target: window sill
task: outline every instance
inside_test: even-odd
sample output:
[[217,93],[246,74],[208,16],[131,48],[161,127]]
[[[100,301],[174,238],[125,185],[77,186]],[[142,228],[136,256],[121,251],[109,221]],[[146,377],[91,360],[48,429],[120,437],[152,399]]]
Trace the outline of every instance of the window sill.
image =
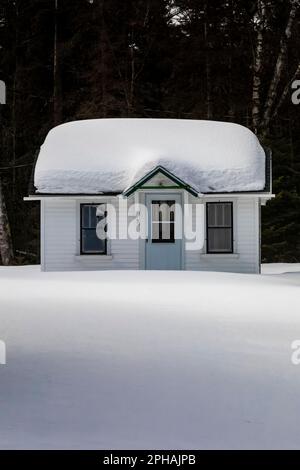
[[94,254],[89,255],[85,254],[86,255],[81,254],[83,255],[75,255],[75,259],[79,261],[92,260],[100,260],[98,261],[105,260],[112,260],[114,256],[110,255]]
[[239,258],[240,255],[237,253],[203,253],[199,255],[203,258],[227,258],[225,259],[234,258]]

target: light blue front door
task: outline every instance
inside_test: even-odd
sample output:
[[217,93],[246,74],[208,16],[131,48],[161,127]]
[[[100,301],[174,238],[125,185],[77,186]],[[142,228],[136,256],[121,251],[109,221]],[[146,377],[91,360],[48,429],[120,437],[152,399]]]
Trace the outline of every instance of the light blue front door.
[[171,193],[160,195],[146,195],[146,202],[148,213],[148,237],[146,241],[146,270],[178,270],[182,269],[182,219],[180,215],[181,211],[181,195]]

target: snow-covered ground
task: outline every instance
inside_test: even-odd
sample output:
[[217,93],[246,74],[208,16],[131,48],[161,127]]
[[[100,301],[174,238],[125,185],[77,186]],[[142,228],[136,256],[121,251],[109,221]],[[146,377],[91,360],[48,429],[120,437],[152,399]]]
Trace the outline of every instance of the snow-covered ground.
[[263,264],[262,267],[262,273],[265,274],[283,274],[296,273],[300,273],[300,264],[298,263],[272,263],[268,264]]
[[0,268],[0,338],[7,343],[7,364],[0,367],[0,448],[71,448],[174,449],[249,448],[300,448],[300,367],[291,363],[291,342],[300,338],[300,265],[264,266],[263,276],[214,273],[176,272],[109,272],[41,273],[38,267]]

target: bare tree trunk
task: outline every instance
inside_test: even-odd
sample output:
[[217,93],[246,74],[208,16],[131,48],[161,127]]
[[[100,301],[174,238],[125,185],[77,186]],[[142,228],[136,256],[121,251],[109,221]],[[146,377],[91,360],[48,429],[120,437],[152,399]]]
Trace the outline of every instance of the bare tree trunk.
[[6,208],[3,191],[1,178],[0,181],[0,252],[2,264],[6,266],[12,263],[13,257],[13,252],[11,235]]
[[211,79],[212,81],[211,72],[211,67],[209,54],[209,50],[207,50],[206,53],[206,92],[207,112],[207,120],[211,120],[213,115],[212,110],[212,86]]
[[254,67],[253,79],[252,96],[252,123],[254,131],[257,135],[259,129],[261,114],[261,77],[263,61],[264,45],[264,33],[266,18],[266,6],[264,0],[258,0],[258,26],[256,46],[255,50]]
[[101,90],[100,96],[101,108],[101,117],[104,118],[107,116],[107,71],[106,67],[107,47],[107,34],[106,30],[105,19],[104,4],[105,0],[98,0],[97,4],[97,8],[95,11],[95,17],[100,26],[98,39],[99,43],[99,48],[97,49],[99,52],[100,66],[97,70],[97,79],[99,82],[99,90]]
[[204,32],[205,54],[205,58],[206,80],[206,116],[208,120],[212,120],[212,85],[211,81],[212,79],[211,74],[210,51],[208,33],[208,13],[207,8],[208,10],[208,4],[206,0],[204,7],[205,15]]
[[[121,82],[121,86],[123,89],[127,111],[127,115],[130,116],[133,114],[135,107],[135,93],[137,80],[144,68],[146,61],[146,59],[152,47],[154,41],[154,37],[144,52],[143,57],[138,60],[137,59],[134,28],[132,24],[128,49],[129,47],[128,56],[128,60],[126,63],[126,70],[123,72],[117,59],[112,42],[106,31],[105,32],[106,43],[112,54],[117,72]],[[145,6],[145,13],[143,23],[144,27],[146,26],[149,16],[152,1],[148,0]]]
[[15,170],[16,162],[16,147],[17,133],[16,106],[17,102],[18,80],[18,56],[19,34],[19,6],[16,0],[15,5],[15,21],[14,44],[15,57],[14,60],[14,73],[12,87],[12,108],[11,112],[12,128],[12,167],[13,165],[12,174],[12,198],[15,203],[16,183],[16,168]]
[[53,121],[54,125],[61,124],[61,87],[59,66],[58,47],[58,0],[54,0],[54,25],[53,48]]
[[273,77],[270,85],[266,103],[264,115],[262,124],[264,135],[268,132],[274,105],[277,95],[278,86],[281,80],[284,69],[286,63],[288,43],[292,33],[292,29],[295,21],[296,15],[299,9],[300,5],[300,0],[291,0],[291,8],[286,28],[283,36],[280,42],[280,48],[277,60]]
[[228,96],[229,100],[228,115],[230,121],[233,122],[235,121],[235,105],[233,95],[233,53],[232,55],[233,48],[232,33],[234,26],[234,20],[233,16],[234,8],[233,1],[231,0],[228,4],[229,7],[228,16],[230,19],[229,28],[229,38],[228,36],[230,50],[228,62],[228,92],[229,90]]
[[130,47],[130,68],[128,94],[128,116],[132,115],[135,87],[135,79],[136,75],[135,68],[135,53],[134,34],[132,29],[131,34],[131,43],[129,47]]
[[105,70],[106,64],[105,60],[106,56],[106,51],[105,32],[104,9],[104,0],[101,0],[100,4],[101,26],[100,44],[101,66],[101,90],[102,112],[102,117],[105,118],[107,114],[106,103],[106,68]]

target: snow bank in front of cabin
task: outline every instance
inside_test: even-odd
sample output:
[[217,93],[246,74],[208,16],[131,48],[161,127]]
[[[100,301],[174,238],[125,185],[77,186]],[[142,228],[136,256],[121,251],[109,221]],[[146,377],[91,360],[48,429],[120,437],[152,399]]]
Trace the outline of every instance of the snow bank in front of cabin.
[[285,274],[296,273],[300,273],[300,263],[264,263],[266,264],[262,264],[262,274],[268,274],[266,275],[277,274]]
[[204,272],[87,272],[41,273],[38,267],[0,268],[0,339],[7,343],[7,366],[0,365],[0,449],[252,449],[299,449],[300,383],[300,366],[293,365],[291,343],[300,337],[300,268],[298,277],[246,275]]
[[208,121],[156,119],[98,119],[71,122],[58,126],[50,131],[40,151],[35,170],[34,184],[39,193],[98,193],[110,191],[120,193],[132,185],[147,173],[159,165],[164,167],[199,192],[257,191],[265,188],[265,154],[257,138],[249,129],[236,124]]

